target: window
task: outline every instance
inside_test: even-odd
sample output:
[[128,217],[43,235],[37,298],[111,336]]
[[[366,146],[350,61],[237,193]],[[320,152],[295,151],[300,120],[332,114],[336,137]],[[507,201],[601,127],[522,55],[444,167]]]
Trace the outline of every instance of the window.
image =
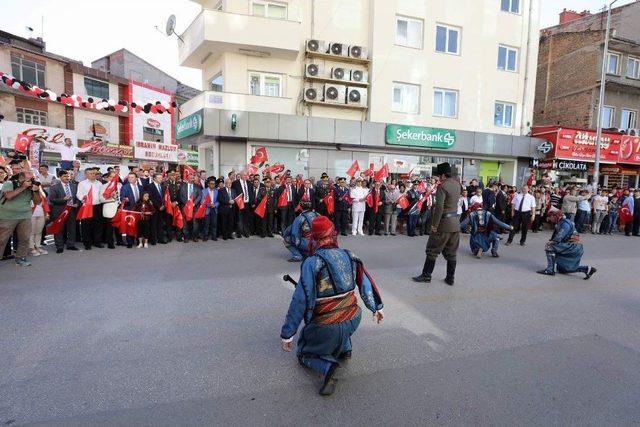
[[47,112],[45,111],[36,110],[17,107],[16,109],[17,117],[17,122],[43,126],[47,126]]
[[11,67],[13,76],[30,84],[40,86],[38,87],[45,88],[45,65],[15,55],[11,55]]
[[420,86],[418,85],[393,82],[392,107],[392,111],[411,114],[418,114],[420,107]]
[[620,130],[624,130],[637,128],[636,127],[637,115],[637,111],[622,109],[621,112],[621,117]]
[[84,79],[84,84],[87,95],[95,98],[104,99],[109,99],[109,87],[108,83],[90,78],[86,77]]
[[604,106],[603,108],[602,117],[602,127],[605,128],[611,128],[613,125],[613,121],[615,110],[613,107]]
[[218,92],[222,92],[224,88],[224,78],[222,74],[223,73],[219,73],[211,79],[210,83],[210,87],[211,91]]
[[513,127],[513,119],[515,108],[515,104],[502,102],[496,102],[494,109],[494,125],[501,127]]
[[519,13],[520,5],[520,0],[501,0],[501,10],[507,12],[515,13]]
[[274,74],[258,72],[249,72],[249,88],[250,94],[255,95],[278,97],[282,97],[282,76],[279,74]]
[[434,91],[433,114],[435,116],[444,117],[455,118],[457,114],[457,100],[458,92],[453,90],[441,89],[436,88]]
[[607,58],[607,68],[606,70],[608,74],[616,74],[616,76],[619,72],[619,63],[620,55],[612,53],[608,53]]
[[637,79],[640,78],[640,59],[632,57],[629,57],[627,63],[626,77]]
[[213,10],[223,10],[223,0],[218,0],[217,3],[214,4]]
[[421,20],[405,17],[396,16],[396,44],[399,45],[418,49],[422,49],[423,31],[423,23]]
[[275,19],[287,19],[287,8],[286,4],[279,3],[268,1],[254,0],[252,4],[252,11],[253,15],[265,17]]
[[443,25],[436,25],[436,51],[441,52],[454,54],[458,54],[459,50],[459,38],[460,30],[456,28]]
[[500,45],[498,51],[498,61],[497,65],[499,70],[506,71],[517,72],[517,62],[518,50],[514,48],[509,47]]

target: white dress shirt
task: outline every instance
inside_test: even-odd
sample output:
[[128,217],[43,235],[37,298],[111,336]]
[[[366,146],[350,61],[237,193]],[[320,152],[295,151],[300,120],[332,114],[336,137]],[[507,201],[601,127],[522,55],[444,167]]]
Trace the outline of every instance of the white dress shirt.
[[457,214],[459,215],[468,210],[469,206],[469,203],[466,197],[462,196],[458,199]]
[[352,205],[352,212],[360,212],[366,210],[366,202],[364,201],[361,202],[360,199],[365,199],[369,191],[363,187],[356,186],[356,187],[350,190],[350,196],[353,200]]
[[482,195],[475,195],[473,196],[472,196],[469,202],[469,205],[472,206],[476,203],[483,204],[483,200]]
[[[530,212],[534,211],[536,206],[535,197],[528,192],[525,196],[521,193],[517,193],[514,197],[512,201],[512,205],[515,211],[520,211],[520,205],[522,204],[522,212]],[[523,196],[525,197],[523,203],[522,201]]]
[[78,183],[77,191],[76,196],[82,203],[84,197],[89,194],[89,190],[93,188],[92,196],[93,200],[93,205],[97,205],[101,203],[100,198],[102,185],[97,179],[92,182],[86,179]]

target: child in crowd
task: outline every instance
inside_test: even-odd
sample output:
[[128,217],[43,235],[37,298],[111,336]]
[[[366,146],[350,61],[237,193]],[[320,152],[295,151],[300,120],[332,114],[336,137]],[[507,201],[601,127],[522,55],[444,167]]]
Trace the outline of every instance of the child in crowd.
[[49,218],[49,215],[44,212],[42,201],[36,205],[32,203],[31,232],[29,236],[29,241],[30,255],[35,256],[46,255],[48,252],[41,247],[42,234],[45,223]]
[[151,201],[149,192],[143,192],[141,197],[135,207],[135,211],[141,212],[141,218],[138,224],[138,234],[140,239],[138,248],[148,248],[148,241],[150,237],[150,219],[154,212],[155,214],[155,209]]

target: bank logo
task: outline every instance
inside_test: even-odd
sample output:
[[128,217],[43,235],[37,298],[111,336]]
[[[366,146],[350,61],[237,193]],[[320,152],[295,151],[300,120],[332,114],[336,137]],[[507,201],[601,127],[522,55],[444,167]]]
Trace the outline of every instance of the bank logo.
[[545,154],[546,154],[550,153],[553,148],[553,144],[549,141],[545,141],[539,145],[537,149],[540,153]]

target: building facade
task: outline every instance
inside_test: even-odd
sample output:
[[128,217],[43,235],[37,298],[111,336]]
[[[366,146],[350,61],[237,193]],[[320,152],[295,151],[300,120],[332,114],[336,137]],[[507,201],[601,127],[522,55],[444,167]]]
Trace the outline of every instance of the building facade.
[[[283,1],[239,0],[201,1],[202,11],[181,35],[179,58],[181,65],[201,69],[204,92],[182,106],[182,116],[197,113],[204,118],[203,134],[188,136],[201,149],[202,166],[220,173],[243,167],[257,146],[266,145],[281,160],[307,174],[335,170],[339,175],[357,158],[362,165],[387,163],[399,173],[416,172],[430,174],[432,165],[444,158],[450,159],[464,177],[499,178],[516,182],[523,166],[519,166],[518,157],[529,158],[531,142],[527,137],[532,123],[537,52],[539,0],[463,0],[459,2],[402,0],[382,1],[297,0]],[[408,126],[406,135],[419,135],[417,141],[391,135],[397,125]],[[449,132],[455,142],[444,146],[433,141]],[[228,125],[235,116],[235,128]]]
[[[640,171],[632,153],[639,149],[637,138],[628,138],[638,135],[638,112],[640,108],[640,25],[640,1],[612,9],[609,51],[604,56],[604,43],[606,23],[606,13],[591,14],[587,11],[577,12],[565,10],[561,12],[558,25],[541,30],[538,63],[534,117],[534,124],[546,133],[548,125],[576,130],[585,137],[576,143],[577,148],[590,144],[590,154],[585,156],[580,152],[580,158],[575,157],[571,159],[588,163],[580,177],[588,180],[588,171],[595,159],[595,138],[590,137],[597,127],[602,60],[606,58],[605,96],[602,120],[603,128],[609,131],[607,140],[621,144],[615,151],[615,159],[609,157],[603,161],[601,184],[608,185],[637,186]],[[608,151],[611,145],[603,142],[602,151]],[[563,138],[568,145],[571,138]],[[534,130],[534,135],[544,136]],[[621,167],[611,167],[618,163]]]

